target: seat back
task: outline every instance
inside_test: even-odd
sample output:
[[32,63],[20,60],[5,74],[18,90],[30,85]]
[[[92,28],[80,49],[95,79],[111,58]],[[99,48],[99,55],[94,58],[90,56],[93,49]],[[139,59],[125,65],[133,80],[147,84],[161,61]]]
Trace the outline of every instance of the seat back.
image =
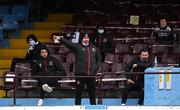
[[4,15],[8,15],[9,13],[9,9],[7,5],[1,5],[0,8],[0,19],[2,19]]
[[124,44],[118,43],[117,45],[116,43],[115,53],[129,53],[130,49],[129,44]]
[[27,20],[28,16],[28,10],[27,6],[23,5],[15,5],[12,9],[12,15],[14,15],[18,21],[23,20],[25,21],[26,18]]
[[[15,82],[13,77],[15,77],[16,75],[16,73],[14,72],[4,71],[2,74],[3,77],[6,77],[2,79],[2,87],[5,89],[10,89],[8,90],[13,89],[14,83]],[[5,78],[7,77],[11,77],[13,78]]]

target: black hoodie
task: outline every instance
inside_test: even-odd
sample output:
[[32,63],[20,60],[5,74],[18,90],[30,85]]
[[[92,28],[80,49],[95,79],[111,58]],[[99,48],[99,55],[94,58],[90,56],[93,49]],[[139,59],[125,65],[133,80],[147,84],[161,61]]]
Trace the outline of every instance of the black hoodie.
[[[113,39],[112,35],[111,37],[110,34],[106,32],[106,29],[102,26],[97,26],[97,27],[93,33],[90,38],[91,39],[91,43],[97,47],[98,47],[101,53],[105,53],[110,52],[110,53],[114,52],[114,49],[115,45]],[[100,34],[99,32],[98,34],[98,29],[104,29],[104,33]]]
[[48,57],[46,58],[44,58],[40,56],[40,57],[34,65],[33,63],[32,70],[32,75],[38,75],[47,76],[54,75],[52,76],[56,75],[58,76],[59,75],[65,75],[65,70],[60,62],[60,61],[55,58],[51,56],[50,55],[49,50],[45,47],[43,47],[39,50],[46,49],[48,52]]
[[27,35],[26,41],[29,45],[29,40],[31,39],[35,41],[36,44],[34,46],[33,45],[31,50],[28,49],[25,57],[27,60],[38,60],[40,54],[39,53],[39,52],[42,46],[43,47],[46,45],[43,45],[39,42],[38,41],[36,36],[32,34],[31,33],[28,37]]

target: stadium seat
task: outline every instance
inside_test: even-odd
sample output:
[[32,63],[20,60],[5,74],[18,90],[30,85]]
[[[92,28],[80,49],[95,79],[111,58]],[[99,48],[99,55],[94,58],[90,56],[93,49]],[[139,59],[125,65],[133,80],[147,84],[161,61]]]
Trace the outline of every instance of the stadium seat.
[[127,54],[125,54],[123,58],[123,63],[127,63],[126,64],[128,63],[134,58],[133,55]]
[[133,49],[133,53],[139,53],[140,51],[141,50],[148,47],[147,44],[134,44]]
[[9,14],[9,7],[6,5],[0,5],[0,21],[4,16]]
[[4,16],[2,20],[2,24],[3,30],[8,31],[19,31],[19,26],[17,21],[15,17],[16,16],[11,15],[8,15]]
[[28,7],[24,5],[15,5],[12,9],[12,15],[14,15],[18,21],[24,21],[26,28],[28,27],[28,16],[29,12],[28,11]]
[[15,86],[14,84],[14,80],[13,76],[14,78],[16,74],[15,73],[15,72],[4,71],[2,74],[3,77],[13,77],[11,78],[3,78],[2,83],[2,85],[0,85],[0,89],[5,90],[6,94],[5,93],[6,98],[7,96],[8,91],[13,89],[13,87],[18,85],[18,82]]
[[109,63],[113,63],[114,61],[114,54],[108,53],[107,53],[105,58],[105,62]]
[[115,52],[116,53],[129,53],[130,52],[129,48],[130,50],[129,44],[124,44],[118,43],[117,45],[116,43]]
[[169,64],[176,64],[177,63],[177,59],[176,55],[170,54],[163,54],[161,61],[161,63],[166,64],[166,66]]
[[[15,69],[15,73],[16,71],[17,76],[27,77],[31,77],[31,64],[29,63],[17,63]],[[37,86],[37,81],[33,81],[35,80],[32,78],[22,78],[18,79],[18,81],[20,85],[21,88],[26,89],[30,89]]]
[[152,48],[152,53],[154,54],[167,53],[168,53],[168,48],[166,46],[160,45],[152,45],[151,50]]
[[75,57],[73,53],[69,53],[67,56],[66,61],[68,64],[74,64],[75,62]]
[[113,63],[112,68],[112,72],[118,72],[116,73],[120,72],[123,72],[124,70],[125,64],[123,63]]
[[52,54],[52,56],[59,60],[61,62],[65,62],[65,60],[63,56],[63,54],[58,54],[60,53],[54,54],[56,53]]
[[3,39],[3,30],[1,26],[0,27],[0,43]]
[[175,46],[174,49],[174,53],[176,54],[180,54],[180,46]]

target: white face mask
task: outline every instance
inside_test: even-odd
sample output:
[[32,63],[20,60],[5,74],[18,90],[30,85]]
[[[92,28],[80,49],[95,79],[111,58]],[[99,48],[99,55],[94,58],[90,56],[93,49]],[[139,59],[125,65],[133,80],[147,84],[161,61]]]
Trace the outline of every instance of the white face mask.
[[101,34],[104,33],[104,29],[99,29],[98,32],[99,33]]
[[29,45],[33,46],[37,43],[33,40],[30,40],[29,43]]

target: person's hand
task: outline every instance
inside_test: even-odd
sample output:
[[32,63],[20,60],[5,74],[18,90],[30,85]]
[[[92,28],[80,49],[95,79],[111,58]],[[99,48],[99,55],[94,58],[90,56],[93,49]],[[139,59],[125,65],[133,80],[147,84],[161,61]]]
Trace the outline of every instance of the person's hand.
[[35,48],[32,46],[31,45],[28,49],[28,51],[33,50]]
[[53,35],[53,42],[55,43],[59,43],[59,41],[62,37],[63,39],[63,36]]
[[63,39],[63,36],[53,35],[53,39],[60,40],[62,37]]
[[131,79],[127,79],[127,83],[129,84],[130,83],[134,84],[136,83],[132,80]]
[[131,67],[136,68],[137,66],[137,64],[133,64],[133,66]]

